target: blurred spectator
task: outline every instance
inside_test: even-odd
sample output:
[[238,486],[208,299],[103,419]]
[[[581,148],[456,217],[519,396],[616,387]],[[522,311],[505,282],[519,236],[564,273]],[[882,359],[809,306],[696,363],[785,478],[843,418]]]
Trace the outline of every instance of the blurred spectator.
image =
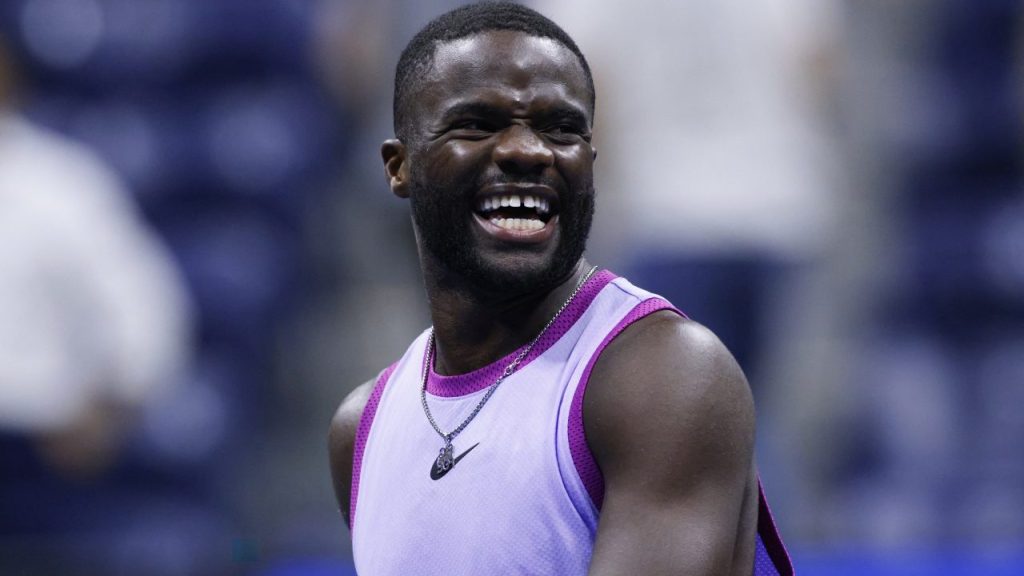
[[[0,185],[0,463],[0,535],[7,537],[84,528],[63,487],[101,484],[125,452],[133,421],[144,407],[179,382],[190,358],[190,306],[184,287],[167,252],[139,216],[120,180],[89,149],[30,123],[12,107],[12,65],[0,45]],[[0,568],[19,561],[12,552],[0,550]]]
[[138,218],[115,176],[84,148],[29,123],[8,110],[0,118],[0,269],[4,272],[0,288],[0,426],[9,430],[49,434],[56,466],[90,466],[84,459],[102,456],[113,433],[123,410],[138,406],[177,377],[188,355],[188,309],[184,289],[164,249]]
[[[306,220],[319,220],[320,206],[335,195],[323,183],[323,169],[344,156],[344,111],[336,113],[311,77],[309,53],[314,3],[281,0],[13,0],[0,3],[0,30],[8,32],[32,93],[22,109],[36,123],[86,145],[123,179],[126,195],[174,256],[191,299],[194,330],[193,358],[181,380],[142,411],[123,458],[87,492],[72,484],[50,487],[57,499],[80,504],[77,524],[94,523],[88,552],[104,562],[103,574],[203,575],[238,572],[237,562],[257,563],[297,550],[336,550],[336,537],[327,545],[312,542],[311,509],[337,524],[324,502],[332,501],[327,475],[302,472],[323,461],[321,443],[330,408],[318,416],[304,362],[289,364],[305,341],[281,330],[304,324],[297,314],[338,285],[322,286],[338,273],[302,251],[311,240]],[[323,479],[322,497],[314,490],[296,490],[293,475]],[[42,537],[31,548],[57,549],[64,544]],[[316,247],[340,244],[336,235]]]
[[[9,93],[0,95],[0,267],[3,275],[0,284],[0,429],[46,435],[55,466],[89,467],[90,453],[102,458],[124,411],[138,406],[180,376],[189,355],[189,305],[183,285],[165,249],[139,217],[117,177],[87,148],[31,124],[9,106]],[[0,85],[9,85],[10,67],[0,51]]]

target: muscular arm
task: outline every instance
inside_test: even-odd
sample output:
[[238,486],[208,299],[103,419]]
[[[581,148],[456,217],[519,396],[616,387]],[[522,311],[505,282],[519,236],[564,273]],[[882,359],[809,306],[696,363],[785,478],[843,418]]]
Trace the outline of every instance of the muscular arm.
[[374,382],[370,381],[355,388],[343,401],[331,421],[328,437],[329,458],[334,491],[344,520],[350,527],[350,497],[354,447],[356,434],[362,414],[371,393]]
[[756,524],[756,477],[753,470],[754,413],[751,395],[743,374],[721,342],[706,328],[669,312],[658,312],[636,323],[611,342],[593,368],[584,403],[585,434],[605,478],[605,494],[590,572],[591,576],[676,574],[699,575],[751,574]]

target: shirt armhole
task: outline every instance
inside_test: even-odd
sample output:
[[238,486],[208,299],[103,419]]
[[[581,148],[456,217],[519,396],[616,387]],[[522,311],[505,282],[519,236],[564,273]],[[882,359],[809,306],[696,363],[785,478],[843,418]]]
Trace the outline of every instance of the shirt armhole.
[[351,530],[355,529],[356,509],[361,468],[364,453],[372,424],[383,392],[390,377],[399,363],[395,362],[380,373],[361,416],[356,435],[353,452],[353,465],[351,481],[349,517]]

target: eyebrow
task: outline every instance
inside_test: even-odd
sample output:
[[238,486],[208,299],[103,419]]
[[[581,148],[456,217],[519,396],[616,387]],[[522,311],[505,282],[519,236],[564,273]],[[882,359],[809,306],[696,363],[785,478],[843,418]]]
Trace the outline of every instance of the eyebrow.
[[541,117],[547,121],[565,121],[585,127],[589,127],[586,115],[581,111],[574,107],[559,107]]
[[460,102],[445,110],[441,117],[441,121],[449,121],[456,118],[465,117],[490,117],[501,116],[503,113],[501,109],[492,105],[479,102],[471,102]]

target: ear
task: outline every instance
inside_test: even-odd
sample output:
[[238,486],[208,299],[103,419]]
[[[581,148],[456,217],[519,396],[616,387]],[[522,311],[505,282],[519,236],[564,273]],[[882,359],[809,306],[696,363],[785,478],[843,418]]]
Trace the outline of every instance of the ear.
[[382,144],[381,152],[385,170],[385,175],[392,191],[396,196],[407,199],[409,195],[408,188],[408,165],[406,161],[406,147],[399,139],[388,139]]

